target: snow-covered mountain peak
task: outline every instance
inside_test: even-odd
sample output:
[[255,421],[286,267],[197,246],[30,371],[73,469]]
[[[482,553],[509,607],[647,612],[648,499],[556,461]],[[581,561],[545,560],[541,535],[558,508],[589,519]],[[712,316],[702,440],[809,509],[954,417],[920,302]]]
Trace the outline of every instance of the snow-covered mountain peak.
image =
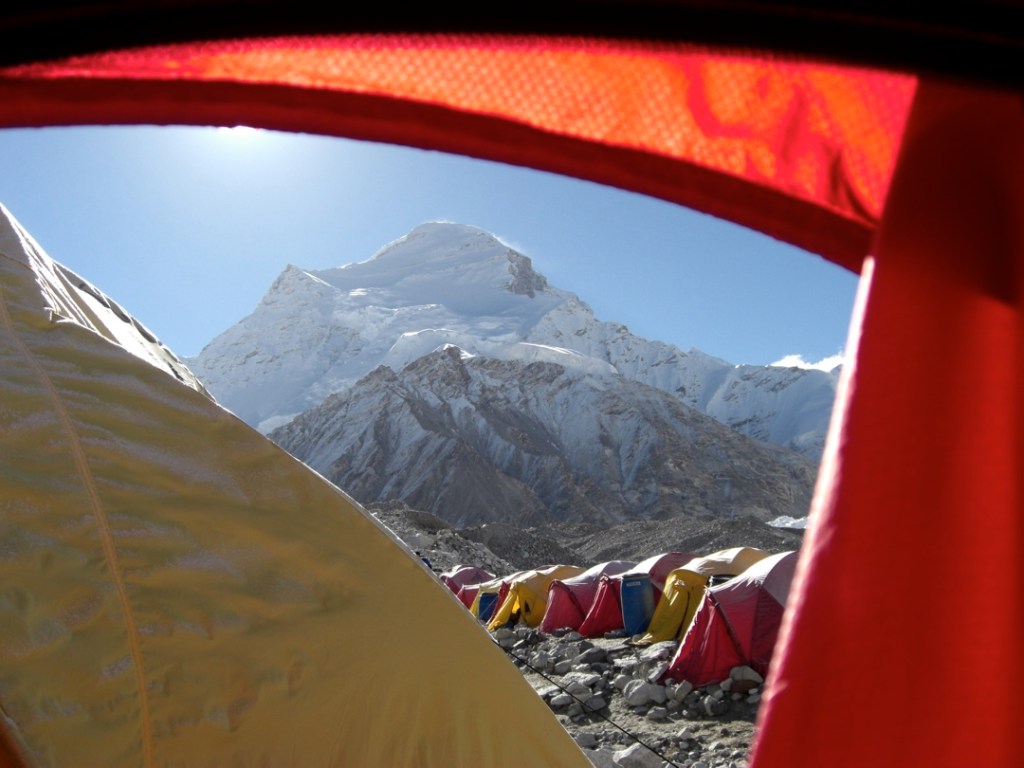
[[[415,306],[440,304],[459,314],[506,311],[517,305],[516,297],[535,298],[548,287],[546,279],[534,271],[530,259],[478,227],[442,222],[431,222],[421,225],[377,251],[371,258],[332,269],[307,272],[364,305]],[[554,292],[544,304],[564,299],[558,292]]]
[[828,373],[733,365],[693,349],[688,353],[668,344],[635,336],[623,324],[598,320],[589,306],[575,294],[551,286],[528,258],[482,229],[462,224],[429,221],[383,247],[366,260],[331,269],[306,270],[290,265],[280,274],[253,313],[212,341],[190,364],[222,404],[265,433],[349,386],[382,364],[397,372],[422,356],[453,346],[461,355],[507,361],[556,363],[571,371],[598,376],[620,376],[655,387],[753,437],[795,447],[812,457],[820,451],[830,414],[836,378]]

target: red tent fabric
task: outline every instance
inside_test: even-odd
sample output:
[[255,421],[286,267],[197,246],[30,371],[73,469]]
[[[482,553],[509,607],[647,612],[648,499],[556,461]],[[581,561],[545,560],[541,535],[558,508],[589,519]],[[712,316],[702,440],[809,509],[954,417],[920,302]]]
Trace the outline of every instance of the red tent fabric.
[[688,681],[696,687],[720,682],[728,678],[732,666],[748,665],[763,676],[767,675],[797,560],[797,552],[786,552],[764,558],[730,581],[708,589],[663,678]]
[[459,564],[439,575],[439,579],[445,584],[457,595],[464,586],[471,584],[476,584],[494,579],[495,575],[480,567],[464,564]]
[[669,572],[697,556],[692,553],[669,552],[656,555],[642,561],[629,570],[616,575],[604,575],[599,578],[597,590],[592,604],[578,630],[585,637],[597,637],[624,627],[621,597],[621,583],[624,578],[643,576],[650,578],[655,594],[659,596]]
[[632,568],[637,564],[631,561],[610,561],[594,566],[578,576],[569,579],[553,581],[549,586],[547,605],[544,617],[539,627],[542,632],[549,633],[561,628],[578,629],[586,617],[596,595],[599,581],[602,576],[614,576]]
[[[593,5],[593,18],[579,6],[556,34],[502,35],[473,15],[467,27],[440,6],[404,22],[400,12],[346,29],[341,16],[315,16],[309,3],[258,3],[244,13],[220,3],[123,4],[49,3],[39,11],[6,10],[0,44],[0,126],[136,123],[246,124],[427,147],[560,172],[661,197],[758,229],[863,274],[830,434],[751,756],[752,768],[861,765],[864,733],[870,731],[872,758],[878,765],[1014,764],[1018,755],[1015,693],[1024,683],[1021,568],[1024,455],[1024,120],[1019,74],[1024,48],[1019,4],[995,3],[866,8],[864,3],[720,4],[679,2]],[[886,564],[898,559],[908,573],[928,568],[934,551],[952,551],[975,578],[916,594],[912,612]],[[861,658],[892,697],[916,702],[902,717],[879,720]],[[818,705],[820,679],[845,692],[843,711]],[[528,31],[559,15],[533,10],[515,28]],[[999,680],[999,685],[977,698],[977,680]],[[6,740],[0,754],[19,764]],[[972,606],[970,621],[952,607]]]
[[474,601],[479,590],[479,584],[469,584],[461,587],[457,593],[457,596],[462,603],[469,609],[471,609]]

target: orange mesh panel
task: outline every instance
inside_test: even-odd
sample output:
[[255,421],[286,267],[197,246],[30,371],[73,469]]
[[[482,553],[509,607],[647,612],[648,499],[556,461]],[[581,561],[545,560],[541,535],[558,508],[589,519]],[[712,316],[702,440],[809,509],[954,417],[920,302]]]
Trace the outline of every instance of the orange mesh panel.
[[[45,81],[106,87],[77,94],[42,92],[44,101],[62,100],[66,111],[18,114],[17,100],[25,91],[7,89],[8,125],[104,119],[114,122],[226,122],[233,104],[238,122],[380,140],[474,155],[561,172],[663,197],[745,224],[819,252],[856,269],[880,213],[915,80],[909,77],[812,63],[781,62],[747,55],[713,54],[697,49],[578,39],[478,36],[355,35],[209,42],[123,51],[10,69],[0,74],[0,86]],[[290,88],[239,92],[197,88],[216,84]],[[124,102],[105,111],[85,102],[120,97]],[[341,94],[365,100],[337,100]],[[296,117],[297,110],[320,111]],[[141,93],[139,80],[152,86]]]

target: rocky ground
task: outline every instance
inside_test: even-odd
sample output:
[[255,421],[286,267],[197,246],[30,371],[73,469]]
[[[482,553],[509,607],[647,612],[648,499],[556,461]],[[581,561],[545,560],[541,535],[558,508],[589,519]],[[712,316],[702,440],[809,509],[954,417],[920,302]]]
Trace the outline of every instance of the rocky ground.
[[[687,683],[662,685],[658,682],[675,649],[675,641],[643,647],[616,632],[602,638],[586,639],[573,632],[546,635],[524,626],[496,630],[492,635],[596,766],[603,768],[661,768],[668,765],[689,768],[743,768],[752,742],[763,681],[750,668],[735,668],[729,681],[694,691]],[[704,554],[735,546],[751,546],[775,553],[800,548],[802,530],[776,528],[754,519],[706,520],[687,519],[639,523],[598,531],[581,526],[520,530],[503,523],[456,531],[439,518],[395,502],[372,504],[367,509],[439,573],[459,564],[474,564],[498,575],[549,564],[591,565],[613,559],[640,560],[669,550]]]
[[597,767],[660,768],[664,766],[719,768],[744,766],[751,744],[763,680],[750,668],[736,668],[734,678],[717,685],[695,690],[687,683],[658,683],[675,649],[675,641],[644,647],[632,645],[626,638],[610,637],[588,640],[572,632],[559,636],[544,636],[536,631],[521,627],[495,631],[495,640],[507,650],[516,665]]

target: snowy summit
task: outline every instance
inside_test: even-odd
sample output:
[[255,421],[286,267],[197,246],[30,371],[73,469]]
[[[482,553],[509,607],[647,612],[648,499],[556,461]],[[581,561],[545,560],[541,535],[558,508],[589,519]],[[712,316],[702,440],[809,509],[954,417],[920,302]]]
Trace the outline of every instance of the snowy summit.
[[622,324],[600,321],[578,296],[550,285],[528,258],[484,230],[463,224],[432,222],[421,225],[377,251],[368,259],[325,271],[286,267],[251,314],[213,340],[188,364],[223,405],[266,434],[383,365],[397,371],[426,354],[454,345],[462,355],[528,362],[550,362],[596,376],[618,376],[656,387],[751,437],[790,447],[816,459],[821,449],[835,392],[836,372],[757,366],[736,366],[697,350],[683,351],[672,345],[635,336]]

